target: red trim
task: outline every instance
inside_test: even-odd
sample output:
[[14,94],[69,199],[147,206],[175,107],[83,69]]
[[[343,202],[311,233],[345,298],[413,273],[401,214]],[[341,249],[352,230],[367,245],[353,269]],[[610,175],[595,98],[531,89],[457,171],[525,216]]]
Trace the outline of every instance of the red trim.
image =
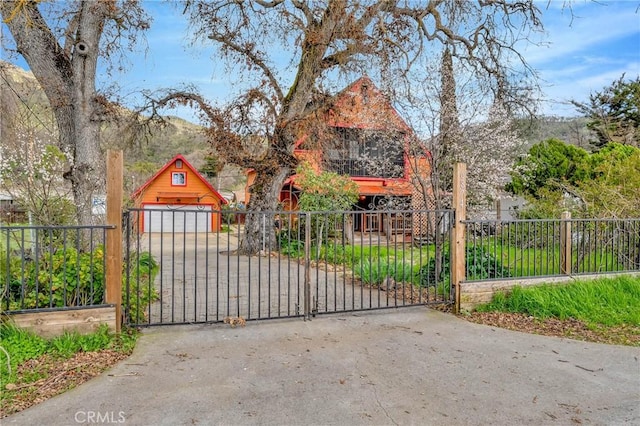
[[295,142],[294,147],[294,151],[299,149],[299,146],[303,143],[308,139],[308,135],[304,135]]
[[222,204],[228,204],[225,198],[220,194],[218,192],[181,154],[177,154],[173,159],[168,162],[157,172],[141,186],[131,195],[132,200],[138,198],[147,187],[178,160],[182,160],[183,164],[182,170],[186,169],[191,171],[197,178],[201,180],[210,191],[219,199]]
[[[171,186],[174,187],[186,187],[187,185],[187,172],[185,171],[175,171],[171,172]],[[177,174],[182,174],[184,177],[184,183],[180,184],[175,184],[174,181],[174,175],[179,175]]]

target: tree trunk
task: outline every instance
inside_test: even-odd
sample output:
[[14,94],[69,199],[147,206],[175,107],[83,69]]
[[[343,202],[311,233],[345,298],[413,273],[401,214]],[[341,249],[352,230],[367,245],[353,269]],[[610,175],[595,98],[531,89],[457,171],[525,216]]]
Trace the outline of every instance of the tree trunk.
[[250,188],[251,196],[246,214],[244,236],[240,243],[239,252],[247,255],[258,253],[263,250],[268,250],[274,248],[276,243],[275,229],[273,217],[275,213],[279,208],[279,196],[284,180],[290,174],[291,168],[285,167],[274,169],[273,167],[265,168],[258,167],[256,171],[256,180]]
[[95,80],[100,41],[105,23],[109,16],[112,5],[108,2],[80,1],[67,30],[66,46],[62,47],[38,9],[38,3],[25,3],[13,1],[0,2],[0,11],[16,43],[17,49],[24,58],[44,91],[55,114],[59,136],[59,146],[69,162],[69,169],[63,176],[71,183],[76,209],[76,219],[78,225],[91,225],[94,221],[92,210],[93,199],[96,193],[104,194],[105,177],[99,142],[101,107],[96,101]]

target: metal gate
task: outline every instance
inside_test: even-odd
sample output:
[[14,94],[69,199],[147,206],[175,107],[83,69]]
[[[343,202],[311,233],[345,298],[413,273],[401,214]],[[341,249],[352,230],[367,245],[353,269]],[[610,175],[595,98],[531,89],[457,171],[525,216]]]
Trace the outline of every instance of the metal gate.
[[[286,211],[252,213],[199,211],[199,215],[218,215],[222,222],[220,232],[185,232],[174,226],[172,220],[164,220],[152,229],[158,232],[144,232],[139,225],[145,214],[144,209],[131,209],[125,213],[125,289],[123,299],[125,318],[130,325],[153,325],[220,322],[228,317],[249,320],[296,317],[309,318],[318,314],[392,308],[429,304],[451,304],[454,298],[447,262],[452,211],[378,211],[382,224],[376,232],[356,232],[354,225],[371,212],[353,211],[306,213]],[[248,227],[259,248],[251,255],[241,254],[240,249]]]

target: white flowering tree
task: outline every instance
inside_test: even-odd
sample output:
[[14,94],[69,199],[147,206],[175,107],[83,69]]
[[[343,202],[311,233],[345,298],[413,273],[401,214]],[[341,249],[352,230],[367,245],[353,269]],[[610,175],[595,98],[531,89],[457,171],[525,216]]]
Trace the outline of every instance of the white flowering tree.
[[467,193],[468,211],[472,214],[486,207],[488,203],[496,199],[510,178],[510,173],[515,159],[525,146],[525,141],[519,136],[510,108],[516,109],[523,104],[530,108],[535,104],[528,91],[520,92],[520,88],[509,84],[499,78],[490,78],[479,81],[477,77],[459,64],[455,67],[451,57],[445,49],[439,64],[427,64],[429,78],[422,80],[422,92],[413,94],[418,100],[414,103],[423,107],[416,113],[409,113],[414,127],[422,130],[422,137],[410,146],[413,155],[423,155],[428,160],[430,174],[414,173],[417,190],[422,193],[428,208],[442,209],[450,207],[451,202],[453,165],[458,162],[467,164]]
[[467,201],[471,211],[481,209],[491,202],[497,199],[510,179],[510,173],[513,166],[514,160],[524,147],[525,143],[517,134],[513,120],[506,108],[499,104],[494,104],[490,110],[486,121],[478,124],[471,124],[462,129],[461,137],[455,139],[451,147],[451,153],[454,162],[462,162],[467,164]]
[[65,192],[62,174],[66,168],[66,158],[57,146],[33,129],[23,129],[16,132],[13,140],[0,146],[0,189],[10,194],[28,212],[30,221],[36,224],[45,225],[56,225],[67,224],[73,221],[74,215],[74,210],[69,189]]

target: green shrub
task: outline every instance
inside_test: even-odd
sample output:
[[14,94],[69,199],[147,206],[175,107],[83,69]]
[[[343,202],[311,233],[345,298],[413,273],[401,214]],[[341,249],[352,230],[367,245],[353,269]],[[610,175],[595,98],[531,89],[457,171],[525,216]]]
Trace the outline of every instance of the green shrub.
[[406,282],[411,280],[413,273],[411,265],[409,264],[391,259],[390,263],[385,259],[372,260],[368,258],[364,258],[354,264],[353,269],[355,276],[359,278],[363,283],[371,285],[377,285],[381,284],[388,278],[392,278],[397,282]]
[[[503,278],[511,276],[508,267],[504,266],[500,260],[486,249],[480,246],[466,247],[466,266],[465,271],[467,279],[479,280],[484,279]],[[433,287],[441,283],[449,283],[451,267],[450,260],[450,250],[445,250],[443,254],[441,270],[436,278],[436,257],[431,257],[426,265],[422,266],[419,271],[419,275],[421,286],[426,287]]]
[[509,269],[501,263],[503,262],[488,250],[481,246],[474,246],[466,248],[466,261],[465,276],[469,279],[480,280],[484,279],[505,278],[511,276]]
[[[9,310],[33,309],[38,308],[98,305],[104,303],[105,282],[104,269],[104,250],[101,245],[90,253],[79,252],[71,247],[52,249],[34,259],[13,258],[9,260],[8,293],[4,289],[7,284],[7,269],[6,252],[0,260],[0,290],[9,300]],[[152,284],[160,267],[149,251],[131,255],[129,268],[123,270],[123,283],[125,296],[123,302],[123,308],[130,318],[142,319],[149,304],[158,299],[159,294]],[[3,309],[7,301],[3,300]],[[125,292],[128,284],[129,293]],[[129,271],[129,277],[125,274]]]
[[[28,360],[37,358],[45,354],[49,354],[55,358],[68,358],[79,352],[93,352],[108,349],[129,353],[133,350],[137,337],[137,332],[132,329],[125,329],[121,334],[112,334],[106,324],[101,325],[97,331],[90,334],[82,335],[76,332],[67,332],[62,335],[48,340],[40,337],[29,331],[17,327],[9,320],[5,318],[0,325],[0,339],[2,350],[0,350],[0,387],[15,380],[18,366]],[[33,380],[40,378],[34,375]]]
[[[135,323],[140,323],[145,319],[148,306],[153,302],[159,299],[159,294],[154,285],[154,281],[159,269],[158,263],[149,252],[143,252],[139,253],[133,253],[130,257],[130,262],[129,267],[125,269],[125,275],[123,281],[124,290],[123,305],[123,310],[126,316]],[[129,271],[129,277],[125,276],[127,271]]]
[[27,360],[36,358],[47,351],[48,345],[47,341],[36,335],[25,330],[19,328],[5,318],[0,325],[0,344],[4,351],[0,351],[0,375],[3,379],[3,383],[6,383],[9,377],[15,375],[17,365]]
[[[8,286],[9,310],[54,307],[79,306],[95,305],[103,303],[104,293],[104,254],[103,247],[99,247],[90,253],[78,252],[74,247],[52,249],[42,254],[35,259],[12,258],[9,263]],[[1,268],[3,272],[0,281],[6,286],[6,259]]]
[[304,242],[298,239],[287,230],[283,230],[277,234],[278,241],[279,247],[279,252],[283,255],[292,257],[297,258],[304,257]]
[[237,209],[231,207],[227,204],[224,204],[221,209],[221,220],[223,228],[226,224],[228,230],[228,226],[237,222],[236,218],[238,213]]

